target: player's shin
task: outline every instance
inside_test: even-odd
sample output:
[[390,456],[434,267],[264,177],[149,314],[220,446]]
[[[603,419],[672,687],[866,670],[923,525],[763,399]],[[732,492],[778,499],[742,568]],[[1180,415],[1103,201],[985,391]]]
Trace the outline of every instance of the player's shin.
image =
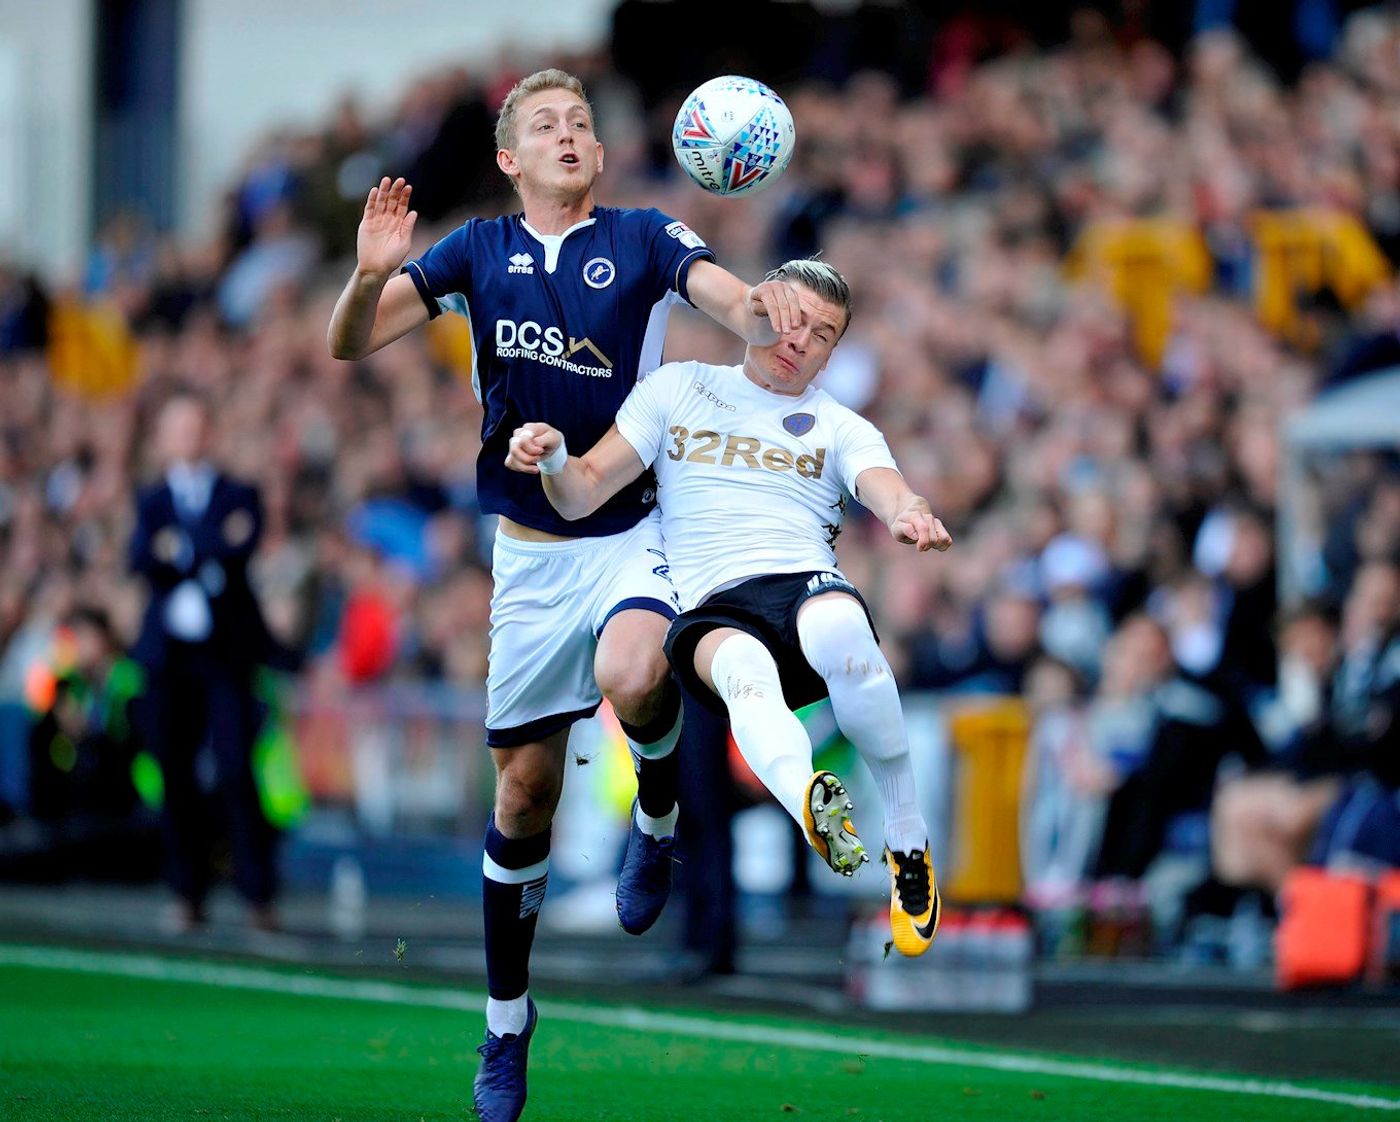
[[483,904],[488,992],[487,1020],[489,1029],[498,1036],[522,1031],[526,1023],[529,961],[539,910],[546,891],[549,860],[550,829],[523,839],[507,838],[497,830],[494,815],[487,823],[483,861]]
[[651,837],[668,837],[674,834],[677,814],[678,764],[676,749],[682,723],[680,695],[674,683],[668,681],[664,689],[664,698],[657,716],[642,726],[620,721],[632,753],[637,777],[638,803],[635,817],[640,829]]
[[827,685],[837,723],[858,750],[873,775],[882,798],[886,839],[890,849],[905,852],[927,848],[929,831],[918,806],[902,708],[893,674],[873,635],[862,607],[854,599],[832,597],[810,601],[799,614],[798,629],[803,654]]
[[652,719],[642,726],[622,722],[636,765],[638,796],[632,807],[633,820],[618,877],[616,900],[619,922],[627,933],[639,935],[650,929],[662,912],[670,893],[677,818],[678,757],[675,749],[681,725],[679,692],[668,678],[664,684],[660,708]]

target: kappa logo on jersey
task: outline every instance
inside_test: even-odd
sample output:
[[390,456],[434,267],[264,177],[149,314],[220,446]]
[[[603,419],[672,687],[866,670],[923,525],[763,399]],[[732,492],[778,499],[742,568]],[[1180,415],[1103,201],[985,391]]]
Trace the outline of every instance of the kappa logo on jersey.
[[677,239],[683,245],[691,249],[705,248],[704,240],[684,223],[678,221],[669,224],[664,231],[671,237]]
[[834,549],[837,540],[842,532],[845,512],[847,508],[847,497],[844,493],[828,508],[836,512],[832,522],[823,523],[822,528],[826,533],[828,546]]
[[782,422],[783,426],[788,432],[797,437],[802,437],[812,429],[815,423],[815,415],[808,413],[797,413],[785,417]]
[[697,394],[719,408],[731,412],[737,412],[736,407],[720,399],[701,382],[697,380],[693,384],[693,388]]
[[[557,326],[545,327],[533,321],[516,322],[512,320],[502,319],[496,322],[496,353],[500,359],[526,358],[570,372],[595,377],[612,377],[613,362],[587,337],[580,339],[565,335]],[[600,365],[586,365],[582,362],[571,360],[582,351],[589,352]]]
[[765,447],[759,438],[732,434],[721,434],[711,430],[698,430],[692,433],[685,427],[677,425],[668,429],[675,445],[666,452],[670,460],[727,467],[741,466],[752,469],[764,469],[774,472],[794,471],[804,479],[820,480],[824,469],[826,448],[817,448],[813,454],[797,454],[780,447]]
[[522,252],[511,255],[509,259],[508,274],[515,274],[534,275],[534,263],[529,254]]
[[616,268],[611,260],[601,257],[597,257],[588,261],[583,268],[583,277],[586,284],[595,289],[604,289],[612,283],[616,275]]

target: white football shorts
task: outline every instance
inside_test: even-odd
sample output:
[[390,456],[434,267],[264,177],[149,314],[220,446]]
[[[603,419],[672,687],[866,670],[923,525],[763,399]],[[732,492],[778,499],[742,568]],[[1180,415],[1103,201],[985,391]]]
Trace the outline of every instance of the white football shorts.
[[594,657],[604,625],[616,612],[635,608],[653,611],[670,621],[679,613],[679,600],[670,580],[657,510],[628,531],[615,535],[558,542],[530,542],[495,534],[492,565],[493,581],[488,681],[487,745],[498,749],[536,742],[593,714],[603,699],[594,678]]

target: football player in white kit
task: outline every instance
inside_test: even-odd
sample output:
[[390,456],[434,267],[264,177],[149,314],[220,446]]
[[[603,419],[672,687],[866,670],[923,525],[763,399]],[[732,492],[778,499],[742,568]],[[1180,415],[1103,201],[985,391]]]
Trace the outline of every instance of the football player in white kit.
[[924,551],[948,549],[952,539],[924,499],[907,487],[878,429],[813,385],[850,320],[850,291],[841,274],[823,262],[804,260],[782,264],[768,278],[795,284],[805,316],[770,346],[749,345],[742,366],[720,367],[694,362],[666,364],[636,385],[617,416],[616,425],[582,457],[569,457],[560,431],[540,422],[517,427],[506,463],[517,471],[541,474],[547,497],[565,518],[583,517],[649,467],[655,470],[668,557],[684,610],[667,631],[666,652],[677,674],[701,684],[726,707],[736,742],[753,770],[802,828],[812,846],[834,870],[849,876],[868,857],[850,818],[851,804],[837,775],[812,769],[812,744],[793,710],[829,694],[837,722],[870,767],[884,804],[886,862],[891,876],[891,922],[894,945],[904,955],[922,955],[936,934],[942,907],[929,854],[928,830],[917,803],[900,698],[863,599],[837,568],[834,548],[847,497],[852,495],[884,521],[895,540]]

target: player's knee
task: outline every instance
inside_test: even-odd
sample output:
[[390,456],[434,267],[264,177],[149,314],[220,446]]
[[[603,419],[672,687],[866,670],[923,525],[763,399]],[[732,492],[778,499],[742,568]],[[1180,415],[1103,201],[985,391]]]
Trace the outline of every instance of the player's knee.
[[879,648],[864,610],[858,602],[848,596],[827,596],[812,601],[803,607],[797,625],[803,655],[822,678],[840,677],[862,681],[884,679],[892,681],[889,665]]
[[736,706],[746,702],[757,701],[761,702],[773,697],[782,698],[782,689],[779,673],[773,656],[759,640],[745,633],[736,633],[724,639],[714,651],[710,672],[716,691],[733,713]]
[[518,822],[543,818],[547,821],[552,815],[560,794],[560,781],[551,770],[508,766],[498,774],[495,811],[498,817]]
[[661,702],[670,681],[670,669],[663,654],[658,650],[654,657],[639,657],[626,661],[619,660],[596,668],[596,679],[600,690],[621,718],[632,723],[644,723]]

